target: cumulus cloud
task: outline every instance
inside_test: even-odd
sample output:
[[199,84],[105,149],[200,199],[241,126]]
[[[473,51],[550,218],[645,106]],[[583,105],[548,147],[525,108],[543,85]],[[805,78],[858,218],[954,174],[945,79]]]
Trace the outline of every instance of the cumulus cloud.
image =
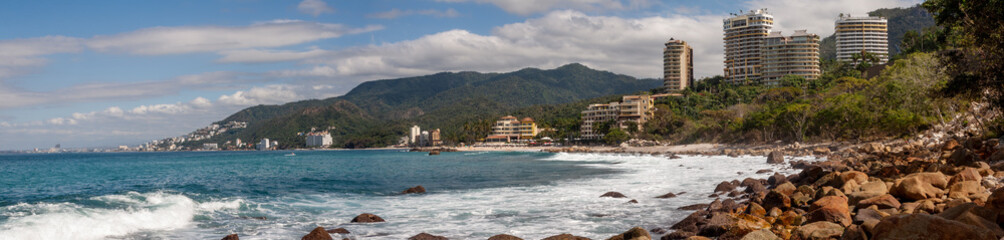
[[175,54],[199,52],[215,52],[245,49],[279,47],[300,44],[324,39],[335,38],[349,34],[355,34],[380,30],[383,26],[373,25],[361,28],[353,28],[340,24],[336,24],[287,20],[276,20],[267,22],[258,23],[247,26],[233,27],[215,26],[157,27],[138,30],[133,32],[104,36],[97,36],[87,41],[87,46],[98,51],[115,52],[121,52],[144,55],[152,55]]
[[324,13],[333,13],[334,9],[328,6],[327,3],[322,0],[303,0],[297,5],[297,9],[301,12],[315,17],[320,15]]
[[288,102],[296,100],[300,100],[303,98],[295,91],[295,87],[287,85],[270,85],[262,87],[255,87],[245,91],[239,91],[233,94],[220,96],[218,102],[224,104],[244,106],[263,104],[276,104]]
[[557,9],[569,9],[583,11],[618,10],[630,9],[644,7],[652,5],[648,0],[629,0],[625,1],[621,0],[539,0],[535,1],[513,0],[437,0],[441,2],[472,2],[493,4],[507,12],[522,15],[527,15],[545,12]]
[[372,13],[367,15],[368,18],[389,19],[393,19],[406,16],[415,15],[421,15],[437,17],[444,18],[451,18],[460,16],[459,12],[451,8],[444,11],[432,9],[422,10],[407,10],[393,9],[389,11],[385,12]]
[[750,9],[767,8],[769,13],[773,15],[775,19],[774,29],[789,34],[796,30],[805,29],[824,38],[833,34],[834,30],[834,23],[841,13],[849,13],[853,15],[866,16],[868,12],[881,8],[907,7],[918,4],[922,0],[845,0],[841,1],[821,0],[750,0],[743,5]]

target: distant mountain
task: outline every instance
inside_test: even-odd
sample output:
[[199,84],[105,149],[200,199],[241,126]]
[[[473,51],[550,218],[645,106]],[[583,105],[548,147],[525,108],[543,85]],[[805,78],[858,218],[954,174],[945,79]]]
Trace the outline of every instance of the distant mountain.
[[425,129],[442,128],[444,132],[459,131],[464,123],[493,118],[532,106],[570,103],[612,95],[635,93],[652,89],[661,85],[661,81],[654,79],[637,79],[629,76],[591,69],[581,64],[574,63],[549,70],[529,68],[507,73],[447,72],[424,76],[364,82],[343,96],[319,100],[307,100],[278,105],[262,105],[246,108],[219,122],[240,121],[249,123],[247,128],[234,130],[214,137],[207,141],[219,143],[239,138],[246,142],[268,138],[278,140],[282,146],[302,146],[305,141],[295,133],[308,131],[313,127],[321,129],[333,127],[332,134],[338,147],[369,147],[393,144],[411,124],[418,124]]
[[[880,16],[888,19],[888,31],[890,54],[895,55],[901,51],[900,47],[904,34],[910,30],[919,32],[935,25],[933,17],[929,12],[918,4],[912,7],[904,8],[878,9],[868,13],[869,16]],[[820,56],[824,59],[836,59],[836,47],[835,36],[832,35],[821,40],[820,45]]]

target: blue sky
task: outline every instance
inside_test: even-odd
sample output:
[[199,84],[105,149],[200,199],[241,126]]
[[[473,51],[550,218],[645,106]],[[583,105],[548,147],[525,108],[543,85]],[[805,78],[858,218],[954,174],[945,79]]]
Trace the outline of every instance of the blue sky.
[[430,74],[445,71],[507,72],[527,67],[552,68],[572,62],[641,78],[659,78],[662,43],[672,37],[689,41],[695,48],[695,73],[700,77],[720,74],[722,58],[721,20],[731,12],[766,7],[776,18],[775,30],[787,32],[802,28],[825,37],[832,34],[832,24],[838,13],[861,14],[879,8],[912,6],[919,0],[759,0],[737,1],[574,0],[417,0],[413,1],[259,0],[143,1],[7,1],[0,10],[0,105],[0,150],[46,148],[60,143],[65,147],[100,147],[137,144],[151,140],[181,135],[249,106],[339,96],[363,81]]

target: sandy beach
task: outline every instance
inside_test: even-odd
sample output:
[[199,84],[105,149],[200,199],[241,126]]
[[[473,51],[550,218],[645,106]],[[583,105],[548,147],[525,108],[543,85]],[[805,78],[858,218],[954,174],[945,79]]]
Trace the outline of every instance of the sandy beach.
[[671,153],[714,152],[720,150],[724,145],[703,143],[701,144],[690,144],[662,146],[630,147],[598,146],[575,146],[577,145],[556,147],[554,146],[541,146],[537,147],[531,146],[471,146],[454,148],[459,151],[469,151],[473,152],[482,151],[501,151],[524,152],[535,152],[564,149],[569,148],[580,149],[587,149],[591,152],[609,152],[617,150],[623,150],[624,152],[645,153],[660,153],[673,152]]

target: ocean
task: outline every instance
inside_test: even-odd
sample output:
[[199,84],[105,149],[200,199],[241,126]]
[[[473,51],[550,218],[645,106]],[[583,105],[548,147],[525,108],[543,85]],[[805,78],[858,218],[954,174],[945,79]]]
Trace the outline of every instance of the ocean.
[[[646,228],[667,227],[691,213],[675,208],[714,200],[708,197],[719,182],[749,177],[766,178],[772,173],[755,174],[756,170],[769,169],[787,174],[796,172],[783,165],[766,165],[764,157],[684,156],[679,159],[648,155],[517,152],[447,152],[437,156],[397,150],[353,150],[349,151],[296,151],[292,157],[289,151],[250,152],[89,153],[0,155],[0,239],[218,239],[235,232],[243,239],[298,239],[317,226],[332,229],[342,227],[353,233],[343,236],[358,239],[403,239],[422,232],[458,239],[483,239],[503,233],[527,239],[538,239],[563,233],[603,239],[637,226]],[[356,224],[349,221],[360,213],[373,213],[387,220],[383,223]],[[399,195],[402,190],[421,184],[429,191],[425,194]],[[621,192],[629,198],[600,198],[607,191]],[[671,192],[684,194],[668,199],[653,198]],[[626,203],[636,198],[637,204]]]

